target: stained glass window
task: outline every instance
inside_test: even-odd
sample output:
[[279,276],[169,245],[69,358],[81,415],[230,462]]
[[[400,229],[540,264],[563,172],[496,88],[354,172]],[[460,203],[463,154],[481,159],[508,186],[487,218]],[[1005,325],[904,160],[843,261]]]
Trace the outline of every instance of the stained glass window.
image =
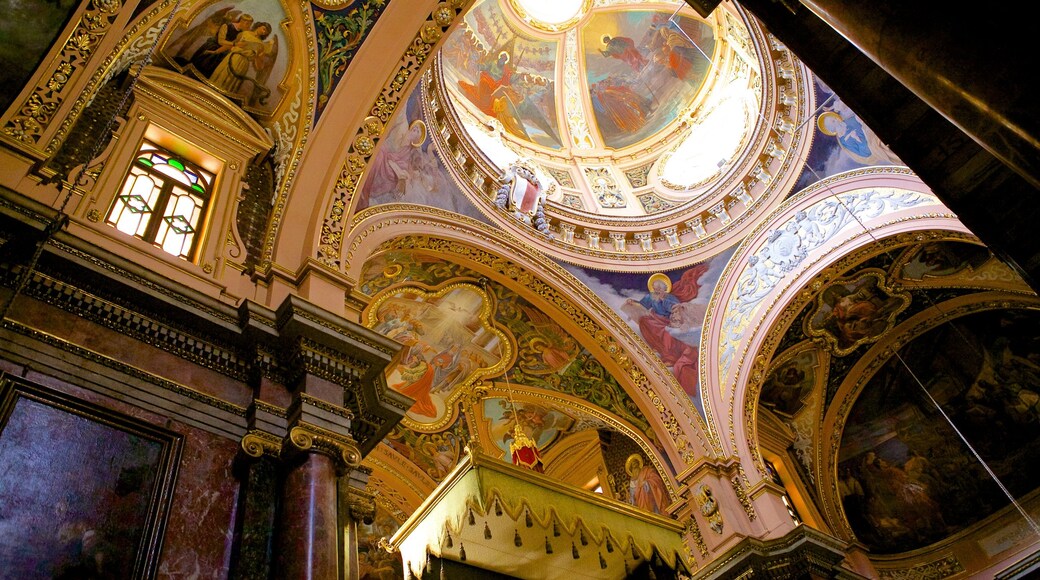
[[197,243],[214,176],[201,168],[164,150],[145,140],[105,221],[120,231],[147,241],[175,256],[190,259]]

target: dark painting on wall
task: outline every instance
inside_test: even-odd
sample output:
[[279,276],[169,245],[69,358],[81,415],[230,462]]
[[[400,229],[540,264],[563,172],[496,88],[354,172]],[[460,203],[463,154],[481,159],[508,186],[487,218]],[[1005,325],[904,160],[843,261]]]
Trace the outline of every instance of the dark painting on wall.
[[11,105],[21,90],[30,79],[75,10],[81,3],[77,0],[54,0],[47,2],[9,0],[2,3],[4,17],[0,21],[0,115]]
[[1040,341],[1035,329],[1040,323],[1040,312],[1025,310],[974,313],[935,328],[907,344],[868,382],[850,412],[840,445],[837,484],[846,516],[855,536],[875,554],[906,552],[938,542],[1003,509],[1010,510],[1008,499],[994,477],[1018,500],[1037,489],[1035,470],[1022,467],[1036,465],[1040,458]]
[[181,436],[10,376],[0,375],[0,576],[2,580],[36,578],[149,578],[154,576],[173,487],[181,445]]

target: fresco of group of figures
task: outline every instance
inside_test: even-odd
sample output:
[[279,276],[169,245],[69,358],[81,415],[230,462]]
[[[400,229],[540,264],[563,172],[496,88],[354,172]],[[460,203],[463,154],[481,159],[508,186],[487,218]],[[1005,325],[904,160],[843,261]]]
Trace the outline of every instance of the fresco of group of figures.
[[715,47],[714,33],[711,27],[699,20],[664,12],[631,10],[620,12],[595,12],[582,31],[582,51],[584,55],[587,89],[596,121],[605,146],[616,149],[633,145],[653,135],[674,121],[704,81]]
[[913,250],[902,267],[900,273],[903,278],[911,280],[920,280],[931,278],[951,277],[963,273],[969,273],[978,269],[993,257],[989,249],[984,246],[965,242],[947,241],[938,241],[924,244]]
[[[407,346],[408,356],[399,356],[398,368],[391,369],[389,384],[405,394],[428,396],[432,405],[410,410],[408,418],[421,424],[437,424],[450,411],[445,405],[471,372],[481,373],[497,364],[504,352],[494,338],[498,332],[507,333],[517,350],[515,363],[504,376],[491,376],[493,380],[570,394],[603,408],[628,421],[656,443],[657,439],[639,408],[618,382],[588,350],[584,348],[552,318],[514,292],[497,283],[486,284],[492,330],[480,321],[476,282],[480,275],[464,267],[424,252],[388,251],[375,257],[366,264],[359,282],[360,291],[375,298],[365,319],[371,327]],[[462,289],[456,294],[436,294],[454,284]],[[410,289],[428,288],[419,293]]]
[[384,439],[385,444],[420,468],[434,481],[439,482],[453,469],[462,455],[467,439],[464,421],[457,421],[448,429],[435,433],[425,433],[414,431],[399,423]]
[[[596,12],[580,26],[580,59],[584,65],[584,87],[567,87],[589,95],[589,105],[605,147],[616,149],[631,146],[655,134],[677,118],[679,112],[704,81],[716,45],[712,27],[697,19],[650,10],[630,10],[621,12]],[[442,51],[446,84],[465,103],[490,118],[497,119],[508,134],[551,149],[560,149],[563,143],[557,106],[556,70],[561,40],[537,38],[516,30],[502,13],[499,2],[485,1],[469,11],[460,30],[449,38]]]
[[[1034,465],[1040,458],[1040,343],[1035,330],[1040,321],[1037,311],[1015,310],[974,313],[937,327],[903,348],[865,387],[848,417],[839,452],[838,489],[848,521],[857,537],[875,553],[903,552],[919,548],[955,533],[1008,506],[1010,501],[975,456],[976,452],[1014,498],[1035,488],[1035,477],[1022,465]],[[962,442],[953,425],[972,448]]]
[[548,446],[570,431],[575,424],[575,419],[564,412],[533,403],[512,401],[508,398],[496,397],[484,398],[481,408],[483,419],[487,424],[489,436],[501,452],[502,460],[511,461],[511,451],[510,446],[514,438],[514,428],[518,423],[535,444],[540,452],[544,451]]
[[377,501],[374,518],[371,524],[358,523],[358,579],[363,580],[399,580],[404,577],[403,563],[399,554],[390,552],[379,545],[382,538],[388,539],[400,528],[400,523],[381,505]]
[[286,81],[290,48],[285,32],[289,20],[281,3],[275,0],[241,0],[237,2],[216,2],[207,6],[188,21],[177,22],[160,52],[170,64],[178,70],[205,82],[241,105],[245,110],[265,115],[273,113],[284,96],[283,86]]
[[484,1],[470,10],[459,29],[447,40],[441,52],[445,83],[456,96],[486,116],[498,120],[504,130],[515,137],[553,149],[560,149],[562,145],[556,108],[555,70],[558,41],[538,39],[515,29],[504,16],[498,1]]

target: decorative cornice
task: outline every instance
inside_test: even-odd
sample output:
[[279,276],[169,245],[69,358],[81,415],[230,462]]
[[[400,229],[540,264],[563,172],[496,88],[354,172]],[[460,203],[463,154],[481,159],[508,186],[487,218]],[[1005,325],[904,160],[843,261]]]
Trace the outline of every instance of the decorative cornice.
[[702,571],[698,577],[706,579],[753,578],[796,578],[809,577],[854,579],[863,577],[840,566],[845,557],[846,544],[809,526],[800,525],[783,537],[765,541],[754,538],[746,538],[715,559],[712,566]]
[[878,569],[879,579],[884,580],[936,580],[950,577],[964,571],[964,567],[954,555],[947,555],[942,558],[903,569]]
[[152,384],[172,393],[176,394],[237,417],[246,417],[246,409],[223,400],[200,392],[175,382],[161,378],[138,368],[41,331],[11,320],[6,319],[0,322],[0,327],[48,345],[70,355],[101,365],[138,380]]
[[[290,388],[302,375],[309,374],[339,384],[344,390],[343,400],[323,401],[302,392],[298,400],[326,417],[338,417],[350,426],[352,436],[367,453],[408,410],[407,398],[387,388],[383,371],[400,346],[391,340],[293,296],[276,311],[248,301],[235,308],[165,279],[131,268],[122,259],[86,247],[70,235],[60,231],[46,243],[42,257],[23,290],[23,299],[34,299],[218,373],[252,387],[263,377]],[[38,329],[16,326],[20,333],[39,332],[40,339],[160,386],[236,416],[246,417],[245,409],[217,398],[202,394],[155,375],[145,368],[134,368],[49,334],[45,319],[40,321]],[[45,213],[6,195],[0,197],[0,226],[18,238],[35,239],[38,224],[47,223]],[[0,286],[13,287],[17,278],[14,263],[0,264]],[[272,412],[273,416],[285,417],[285,411]]]

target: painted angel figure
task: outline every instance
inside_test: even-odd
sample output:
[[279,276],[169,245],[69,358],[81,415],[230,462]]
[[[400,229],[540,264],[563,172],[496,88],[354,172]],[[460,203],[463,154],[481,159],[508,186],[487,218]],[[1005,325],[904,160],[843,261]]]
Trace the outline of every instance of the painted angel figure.
[[272,36],[273,28],[268,22],[257,22],[249,29],[239,33],[227,55],[217,66],[210,78],[210,82],[229,95],[240,97],[246,106],[264,105],[272,91],[265,86],[275,62],[279,48],[277,35]]
[[240,10],[233,9],[232,4],[219,9],[201,21],[188,29],[169,43],[163,51],[181,65],[189,64],[193,56],[209,41],[217,45],[217,39],[222,28],[226,28],[232,23],[238,21],[242,14]]

